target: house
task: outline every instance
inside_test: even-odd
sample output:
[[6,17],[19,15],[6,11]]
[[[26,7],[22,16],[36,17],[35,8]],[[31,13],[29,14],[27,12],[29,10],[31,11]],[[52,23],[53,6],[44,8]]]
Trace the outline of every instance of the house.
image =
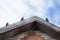
[[[44,20],[36,16],[26,19],[22,20],[24,21],[20,21],[16,23],[6,26],[2,28],[0,28],[0,40],[27,40],[28,37],[30,40],[33,39],[34,40],[36,38],[38,39],[36,40],[60,40],[60,28],[53,24],[49,22],[47,22]],[[35,38],[34,38],[34,37],[35,37]]]

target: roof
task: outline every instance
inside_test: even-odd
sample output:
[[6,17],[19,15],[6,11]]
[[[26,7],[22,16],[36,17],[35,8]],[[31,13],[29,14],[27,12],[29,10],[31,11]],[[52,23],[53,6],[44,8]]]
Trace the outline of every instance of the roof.
[[11,25],[0,28],[0,34],[13,29],[27,24],[35,21],[46,26],[47,27],[48,27],[58,32],[60,32],[60,28],[55,25],[45,21],[45,20],[42,19],[36,16],[29,18],[22,21],[16,22],[18,23],[11,24]]
[[[29,23],[33,23],[33,22],[36,22],[36,24],[37,26],[40,25],[40,24],[44,26],[44,28],[43,27],[40,27],[40,26],[38,27],[39,29],[45,32],[46,30],[48,31],[46,32],[48,35],[49,33],[47,33],[47,32],[50,32],[50,30],[53,30],[51,32],[54,31],[56,33],[60,34],[60,28],[55,25],[45,21],[46,21],[40,18],[41,17],[33,16],[34,17],[28,18],[28,19],[24,19],[23,21],[19,21],[19,22],[4,27],[6,27],[0,28],[0,34],[6,33],[4,33],[19,27],[22,27],[23,26],[24,27],[24,25],[30,24]],[[38,24],[37,24],[38,23]],[[48,29],[48,30],[47,29]],[[48,30],[49,30],[49,31]],[[53,33],[52,34],[53,34]]]
[[0,34],[11,30],[22,26],[30,23],[35,21],[36,20],[32,17],[33,18],[29,18],[22,21],[16,22],[18,23],[11,24],[11,25],[0,28]]

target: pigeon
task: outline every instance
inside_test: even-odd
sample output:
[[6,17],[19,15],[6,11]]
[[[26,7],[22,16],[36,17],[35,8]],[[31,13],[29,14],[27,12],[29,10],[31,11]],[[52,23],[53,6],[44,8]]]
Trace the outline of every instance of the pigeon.
[[22,22],[24,19],[24,17],[22,17],[21,20]]
[[7,26],[10,24],[7,22],[6,25]]
[[49,22],[48,18],[46,18],[46,21]]

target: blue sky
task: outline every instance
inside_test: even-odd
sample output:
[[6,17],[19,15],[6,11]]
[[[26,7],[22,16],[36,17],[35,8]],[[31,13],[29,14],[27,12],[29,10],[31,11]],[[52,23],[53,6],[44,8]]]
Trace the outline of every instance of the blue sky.
[[60,0],[0,0],[0,27],[4,27],[7,21],[8,22],[10,23],[8,24],[16,23],[14,22],[20,21],[21,17],[23,17],[23,15],[25,19],[33,16],[37,16],[42,18],[45,19],[47,17],[50,21],[52,23],[60,27]]

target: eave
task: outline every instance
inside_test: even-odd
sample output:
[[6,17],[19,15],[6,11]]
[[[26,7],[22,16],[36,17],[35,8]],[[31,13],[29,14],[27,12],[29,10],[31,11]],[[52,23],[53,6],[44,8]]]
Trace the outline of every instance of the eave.
[[[0,28],[0,39],[5,38],[7,38],[14,35],[15,32],[17,35],[17,31],[19,33],[20,32],[21,33],[23,31],[29,30],[30,28],[34,26],[37,27],[39,27],[37,28],[51,36],[52,37],[56,38],[56,39],[60,39],[60,28],[56,26],[55,25],[45,21],[45,20],[42,19],[36,16],[29,18],[22,21],[20,21],[16,23],[12,24],[8,26],[6,26],[2,28]],[[9,37],[8,34],[11,34]],[[59,37],[57,37],[57,36],[58,36]]]

